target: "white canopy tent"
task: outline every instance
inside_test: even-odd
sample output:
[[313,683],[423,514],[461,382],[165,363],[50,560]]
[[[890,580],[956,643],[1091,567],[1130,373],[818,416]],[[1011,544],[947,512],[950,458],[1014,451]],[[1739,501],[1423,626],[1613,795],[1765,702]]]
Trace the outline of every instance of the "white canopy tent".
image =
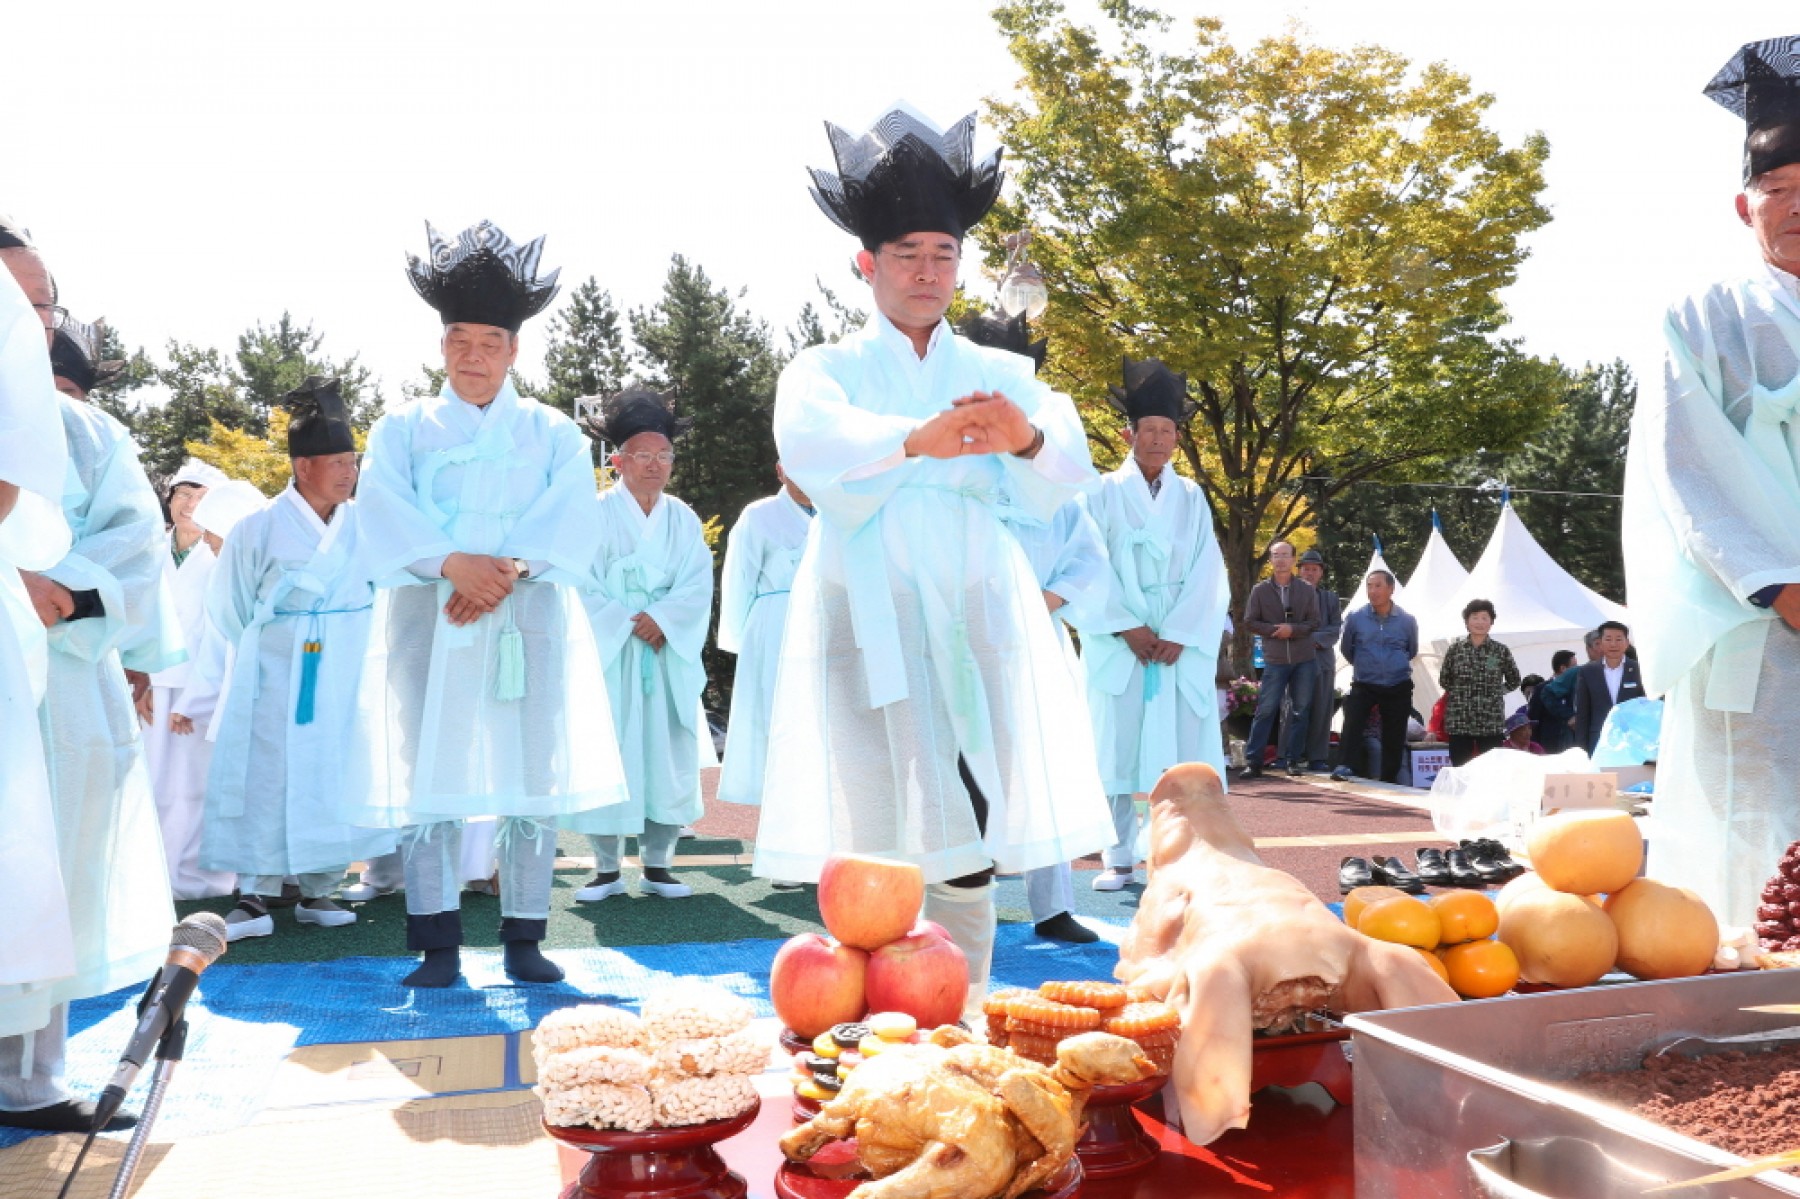
[[[1482,556],[1460,585],[1428,610],[1407,609],[1419,620],[1421,646],[1415,665],[1414,705],[1424,712],[1437,700],[1437,672],[1452,641],[1465,633],[1461,612],[1467,602],[1479,598],[1491,601],[1498,612],[1492,635],[1511,650],[1521,675],[1536,673],[1549,678],[1551,656],[1560,649],[1582,652],[1584,634],[1605,620],[1626,620],[1626,609],[1579,583],[1542,548],[1507,501],[1503,500],[1499,522]],[[1516,692],[1509,700],[1509,708],[1522,702]]]

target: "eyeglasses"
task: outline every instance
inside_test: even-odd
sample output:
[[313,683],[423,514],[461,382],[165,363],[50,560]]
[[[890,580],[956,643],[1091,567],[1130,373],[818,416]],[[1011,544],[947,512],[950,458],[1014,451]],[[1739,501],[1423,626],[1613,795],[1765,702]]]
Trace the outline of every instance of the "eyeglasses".
[[50,317],[49,327],[53,330],[62,329],[69,319],[69,313],[67,309],[59,305],[53,304],[32,304],[31,307],[43,313],[48,313]]
[[620,453],[619,457],[633,461],[640,467],[648,467],[652,461],[664,466],[672,466],[676,456],[673,451],[652,452],[640,451],[628,453]]
[[928,265],[934,273],[953,274],[956,270],[960,260],[958,254],[941,252],[930,254],[912,251],[899,252],[884,250],[880,251],[898,263],[902,270],[911,273],[916,271],[922,273]]

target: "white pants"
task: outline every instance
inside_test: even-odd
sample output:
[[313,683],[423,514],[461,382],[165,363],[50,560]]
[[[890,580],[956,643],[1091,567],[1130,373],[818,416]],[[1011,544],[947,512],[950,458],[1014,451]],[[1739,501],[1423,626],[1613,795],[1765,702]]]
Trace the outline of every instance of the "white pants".
[[67,1005],[59,1005],[53,1009],[47,1026],[32,1033],[0,1038],[0,1111],[29,1111],[49,1106],[72,1097],[63,1085],[67,1034]]
[[269,898],[280,897],[286,878],[293,878],[305,900],[327,897],[337,888],[344,878],[344,870],[332,871],[303,873],[295,876],[261,875],[245,875],[240,877],[240,886],[242,895]]
[[[666,824],[646,819],[643,833],[638,837],[643,867],[648,868],[671,866],[681,826]],[[589,834],[588,840],[595,853],[597,874],[615,874],[620,871],[625,835]]]
[[1127,870],[1133,869],[1137,860],[1136,846],[1139,832],[1139,823],[1134,793],[1114,794],[1108,797],[1115,830],[1115,843],[1101,853],[1103,863],[1107,868]]
[[[501,875],[501,909],[502,917],[537,920],[547,919],[556,852],[556,831],[551,824],[510,816],[501,820],[496,843]],[[413,827],[402,845],[408,914],[421,916],[460,910],[462,887],[461,821],[446,821]]]
[[1024,877],[1030,914],[1034,923],[1040,923],[1062,913],[1072,913],[1074,904],[1072,869],[1068,862],[1058,865],[1040,868],[1025,872]]

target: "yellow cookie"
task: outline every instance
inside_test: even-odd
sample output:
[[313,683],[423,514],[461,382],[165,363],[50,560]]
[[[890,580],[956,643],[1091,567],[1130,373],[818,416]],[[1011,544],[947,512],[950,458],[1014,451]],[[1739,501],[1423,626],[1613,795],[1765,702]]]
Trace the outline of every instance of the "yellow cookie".
[[836,1093],[826,1090],[809,1077],[795,1086],[795,1091],[798,1096],[823,1103],[828,1102],[836,1097]]
[[812,1051],[819,1056],[834,1059],[840,1056],[840,1049],[828,1031],[818,1035],[812,1043]]
[[917,1032],[918,1028],[916,1019],[909,1014],[901,1012],[888,1012],[870,1016],[866,1021],[871,1031],[884,1040],[891,1041],[904,1041]]

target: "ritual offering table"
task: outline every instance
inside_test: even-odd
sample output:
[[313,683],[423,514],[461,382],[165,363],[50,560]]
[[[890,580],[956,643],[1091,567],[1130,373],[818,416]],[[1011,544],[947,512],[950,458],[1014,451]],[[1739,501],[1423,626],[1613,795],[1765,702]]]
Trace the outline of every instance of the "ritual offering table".
[[547,1133],[561,1144],[591,1155],[574,1182],[561,1192],[561,1199],[744,1199],[751,1192],[746,1179],[729,1168],[715,1146],[754,1125],[760,1108],[760,1102],[733,1117],[690,1126],[651,1129],[639,1132],[545,1125]]
[[1166,1076],[1157,1075],[1135,1083],[1094,1087],[1089,1095],[1085,1112],[1087,1126],[1076,1146],[1076,1154],[1086,1177],[1100,1179],[1131,1176],[1149,1170],[1161,1149],[1139,1121],[1134,1105],[1158,1093],[1167,1082]]
[[[831,1143],[806,1163],[783,1162],[775,1177],[774,1192],[778,1199],[844,1199],[857,1187],[870,1179],[857,1160],[857,1147],[854,1139]],[[1082,1192],[1083,1175],[1081,1162],[1079,1157],[1072,1159],[1041,1188],[1026,1192],[1020,1199],[1072,1199]]]

